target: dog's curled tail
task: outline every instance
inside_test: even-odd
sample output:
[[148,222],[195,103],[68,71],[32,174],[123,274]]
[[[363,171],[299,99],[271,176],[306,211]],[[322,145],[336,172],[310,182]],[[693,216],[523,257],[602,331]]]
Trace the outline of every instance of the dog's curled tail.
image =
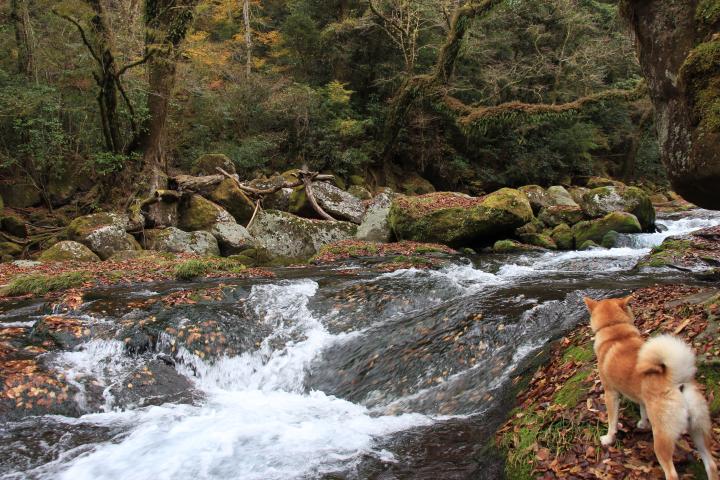
[[690,382],[694,379],[696,371],[695,360],[695,354],[689,345],[677,337],[668,334],[655,337],[647,341],[640,349],[637,363],[639,371],[644,374],[660,374],[669,376],[673,384],[679,385]]

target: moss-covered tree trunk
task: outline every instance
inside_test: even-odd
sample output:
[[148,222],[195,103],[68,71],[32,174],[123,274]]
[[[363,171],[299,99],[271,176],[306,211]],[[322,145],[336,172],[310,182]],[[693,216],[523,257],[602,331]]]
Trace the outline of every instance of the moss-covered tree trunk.
[[624,0],[620,10],[635,34],[640,62],[655,109],[657,130],[663,160],[674,188],[688,200],[706,208],[720,209],[720,195],[717,190],[720,183],[720,82],[720,0]]
[[19,73],[26,75],[29,78],[35,78],[34,51],[32,39],[32,29],[28,7],[28,0],[11,0],[11,19],[15,30],[16,46],[18,51],[17,60]]

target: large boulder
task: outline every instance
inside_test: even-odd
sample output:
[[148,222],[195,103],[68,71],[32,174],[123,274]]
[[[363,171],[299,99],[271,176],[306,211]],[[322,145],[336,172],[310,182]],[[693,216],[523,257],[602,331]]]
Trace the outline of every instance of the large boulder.
[[570,193],[562,186],[551,186],[546,190],[548,205],[561,206],[579,206],[572,197]]
[[247,224],[253,215],[254,209],[254,204],[242,190],[238,186],[236,182],[231,179],[227,178],[220,183],[210,195],[210,199],[227,210],[235,219],[238,223]]
[[75,218],[67,227],[68,238],[86,245],[102,259],[106,259],[116,252],[127,250],[141,250],[140,246],[133,236],[125,231],[130,225],[129,217],[124,214],[110,213],[104,212]]
[[233,222],[223,222],[215,224],[211,227],[210,232],[216,239],[219,245],[221,254],[224,256],[234,255],[242,251],[256,246],[256,241],[250,234],[245,227]]
[[577,205],[551,205],[542,209],[538,217],[544,224],[550,227],[554,227],[563,224],[567,224],[571,225],[581,221],[586,217],[581,207]]
[[572,230],[567,224],[559,224],[551,231],[550,236],[560,250],[570,250],[574,248],[574,238]]
[[669,267],[681,270],[689,270],[700,274],[707,279],[717,281],[720,277],[720,230],[720,226],[703,228],[681,236],[672,236],[665,239],[662,244],[656,247],[644,258],[638,263],[638,267]]
[[178,227],[183,230],[190,231],[208,230],[217,223],[228,222],[236,222],[235,218],[223,208],[211,201],[199,195],[191,195],[190,197],[181,201],[179,207]]
[[378,242],[389,242],[392,238],[392,233],[388,219],[389,214],[392,201],[391,197],[386,193],[381,193],[372,199],[367,208],[364,218],[357,231],[356,238],[360,240]]
[[318,252],[322,246],[342,240],[353,238],[357,231],[357,226],[348,222],[335,222],[306,219],[285,212],[266,210],[259,213],[249,230],[250,233],[273,257],[286,260],[298,260],[310,258]]
[[236,172],[235,166],[232,160],[224,154],[204,154],[197,159],[191,170],[192,175],[216,175],[220,172],[216,169],[219,167],[231,174],[235,174]]
[[586,241],[590,240],[598,244],[600,244],[607,233],[611,231],[628,234],[641,232],[642,228],[637,218],[631,213],[617,211],[608,214],[602,218],[577,223],[572,228],[575,244],[577,246],[582,246]]
[[15,177],[11,183],[4,184],[0,182],[0,194],[3,198],[6,206],[18,208],[23,208],[32,207],[40,204],[42,200],[39,190],[31,183],[27,180],[21,177]]
[[644,231],[651,231],[655,225],[655,210],[649,197],[644,191],[636,187],[602,186],[590,190],[583,195],[582,207],[586,214],[592,218],[600,217],[615,211],[619,211],[631,213],[637,217]]
[[40,255],[39,260],[44,262],[61,261],[70,261],[93,262],[101,261],[100,257],[87,247],[81,243],[73,241],[60,241],[45,251]]
[[26,238],[28,235],[28,226],[26,222],[17,217],[13,216],[7,216],[2,218],[1,222],[2,230],[6,232],[19,238]]
[[346,220],[357,224],[361,224],[365,211],[365,207],[359,199],[351,194],[340,189],[326,182],[315,182],[313,185],[313,192],[320,207],[333,217],[340,220]]
[[505,237],[515,229],[529,222],[533,217],[532,209],[526,195],[517,190],[506,187],[484,197],[480,198],[449,192],[441,192],[414,197],[400,196],[395,197],[390,210],[389,223],[396,237],[401,240],[412,240],[422,242],[440,243],[452,246],[469,246],[481,244],[490,244],[495,240]]
[[550,205],[548,195],[544,188],[538,185],[527,185],[517,188],[527,196],[534,213],[537,214],[543,208]]
[[218,243],[216,239],[211,233],[204,231],[186,232],[173,227],[169,227],[164,229],[152,229],[144,231],[144,245],[146,249],[153,250],[176,253],[192,253],[200,255],[207,255],[216,256],[220,255],[220,251]]

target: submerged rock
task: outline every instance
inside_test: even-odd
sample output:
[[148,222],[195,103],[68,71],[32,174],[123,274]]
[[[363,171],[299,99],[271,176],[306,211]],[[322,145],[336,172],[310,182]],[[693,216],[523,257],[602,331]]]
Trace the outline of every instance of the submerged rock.
[[220,249],[217,241],[211,233],[204,231],[186,232],[173,227],[169,227],[164,229],[152,229],[144,231],[144,244],[146,249],[176,253],[194,253],[200,255],[207,255],[216,256],[220,255]]
[[596,243],[602,242],[603,238],[608,232],[613,231],[620,233],[640,233],[642,229],[638,220],[633,214],[622,212],[613,212],[601,218],[594,220],[580,222],[574,225],[572,229],[576,245],[581,248],[586,241],[591,240]]
[[478,198],[450,192],[442,192],[414,197],[399,196],[394,199],[390,210],[389,223],[397,238],[423,242],[440,243],[452,246],[465,246],[489,243],[510,233],[515,229],[529,222],[533,217],[531,206],[526,196],[518,190],[504,188],[482,198]]
[[259,213],[249,230],[250,234],[275,258],[291,260],[307,259],[318,253],[322,246],[341,240],[353,238],[357,231],[357,226],[347,222],[335,222],[306,219],[285,212],[266,210]]
[[87,247],[79,242],[71,241],[60,241],[42,253],[38,259],[44,262],[57,261],[71,261],[94,262],[101,261],[100,257]]
[[179,214],[178,227],[183,230],[192,232],[202,230],[207,230],[217,223],[228,222],[235,222],[235,219],[223,208],[199,195],[193,195],[188,199],[184,200],[180,203],[179,210]]
[[389,242],[392,238],[392,233],[388,219],[392,202],[391,196],[386,193],[379,193],[371,202],[368,206],[362,222],[358,228],[356,238],[360,240],[378,242]]

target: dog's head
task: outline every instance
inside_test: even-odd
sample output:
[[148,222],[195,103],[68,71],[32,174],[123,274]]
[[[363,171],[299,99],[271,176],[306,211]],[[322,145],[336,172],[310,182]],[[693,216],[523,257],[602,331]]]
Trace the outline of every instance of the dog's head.
[[591,327],[594,333],[604,327],[615,324],[624,323],[633,323],[634,317],[629,305],[632,296],[627,297],[599,300],[595,300],[588,297],[584,297],[584,301],[591,315]]

